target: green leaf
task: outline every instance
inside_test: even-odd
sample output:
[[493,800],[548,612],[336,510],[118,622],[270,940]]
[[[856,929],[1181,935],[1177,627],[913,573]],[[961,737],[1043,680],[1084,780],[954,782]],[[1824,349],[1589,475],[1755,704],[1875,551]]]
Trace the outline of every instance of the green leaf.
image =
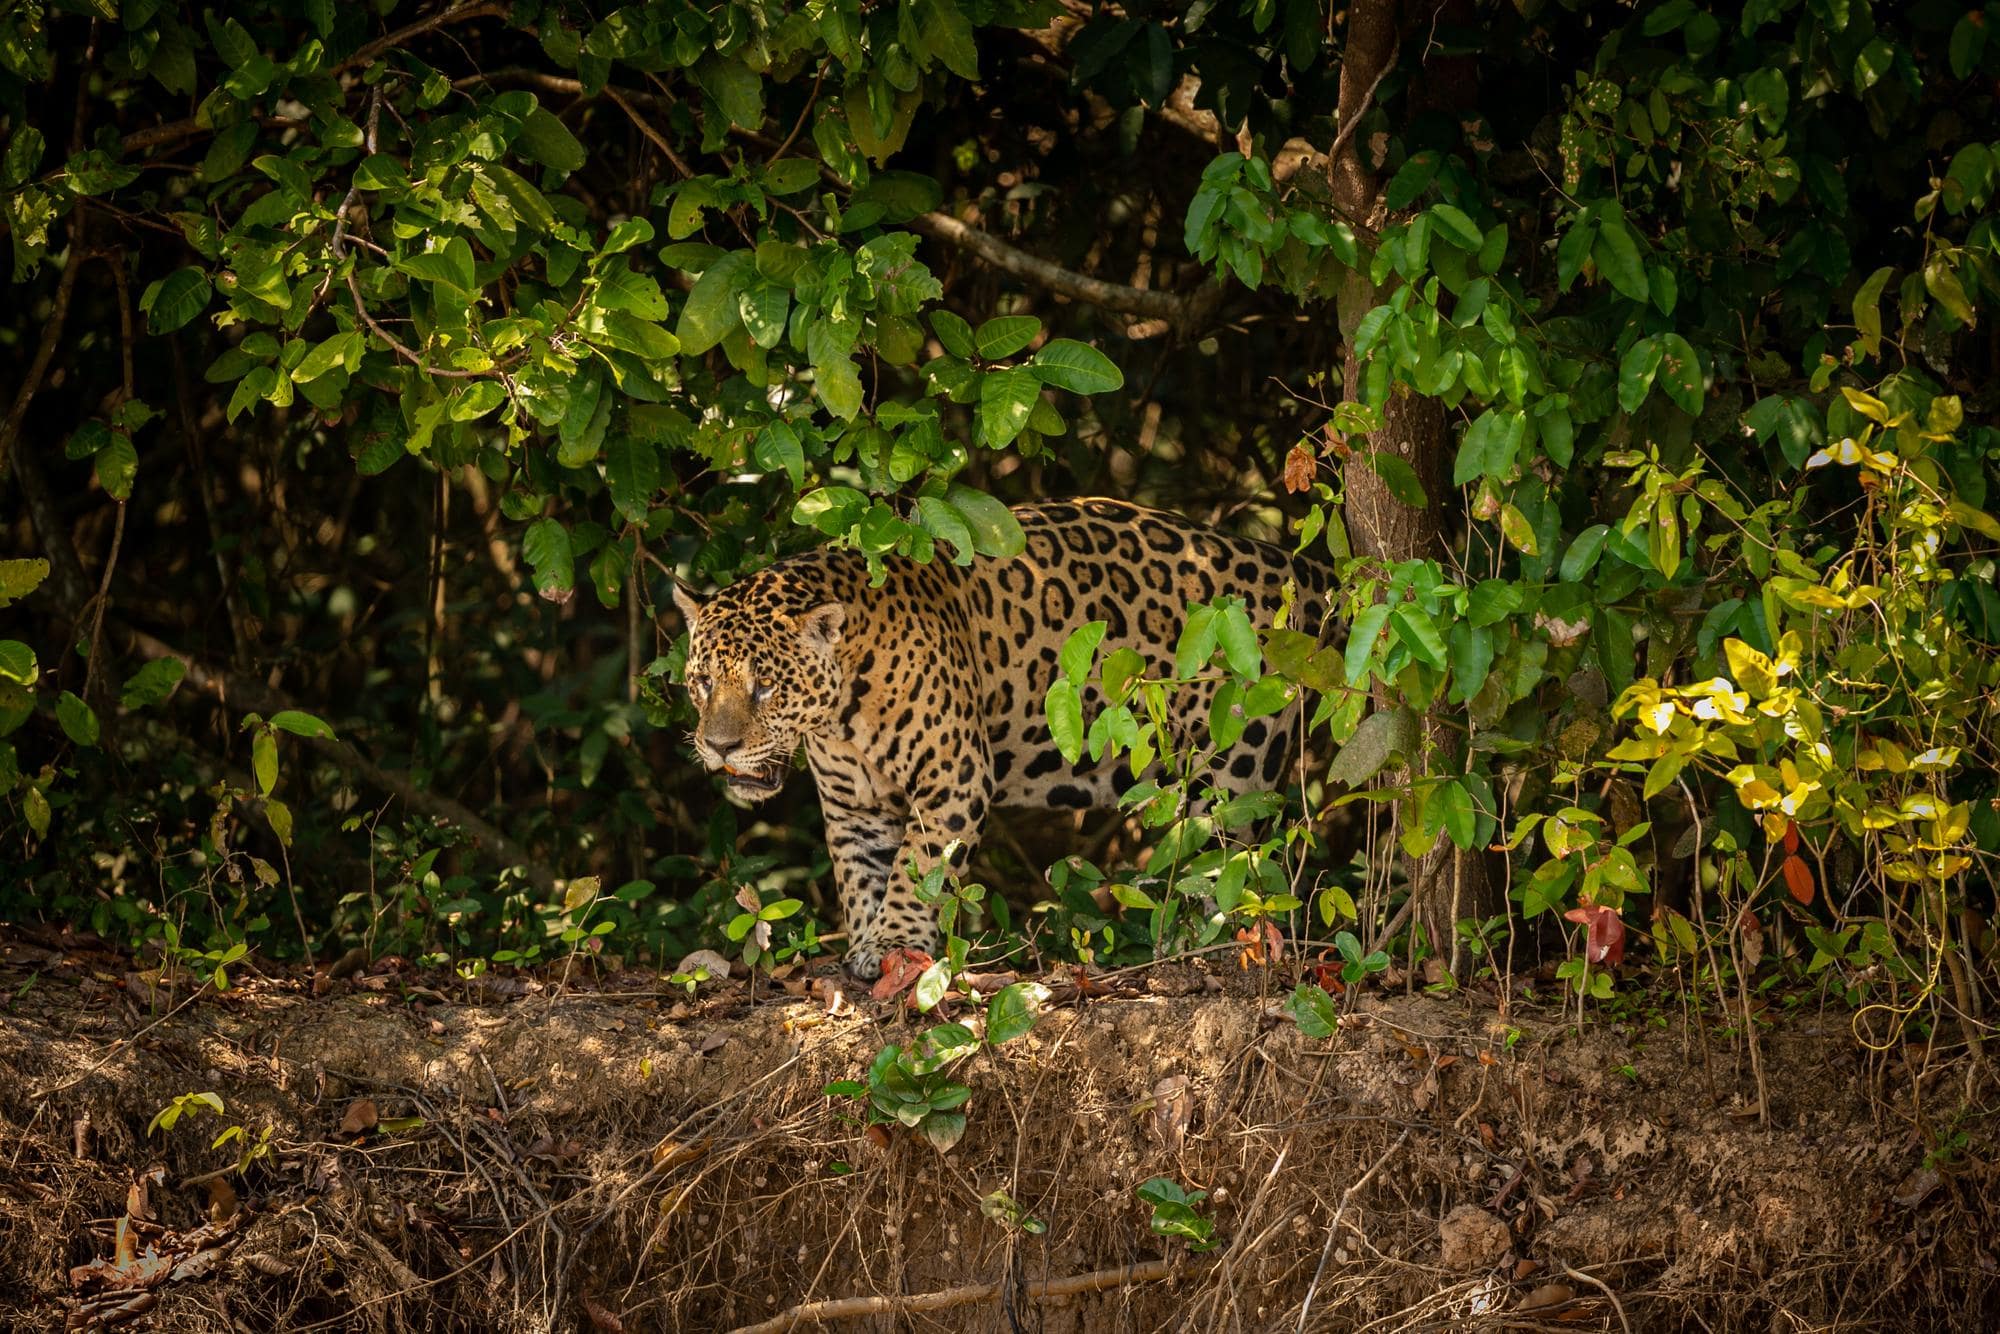
[[1390,616],[1390,623],[1398,639],[1421,661],[1434,668],[1442,670],[1447,666],[1446,647],[1433,619],[1423,608],[1412,602],[1406,602],[1395,605]]
[[1425,509],[1428,499],[1417,473],[1411,465],[1399,455],[1383,450],[1373,450],[1367,456],[1370,467],[1382,480],[1392,496],[1401,504],[1412,509]]
[[1696,353],[1685,337],[1678,333],[1666,333],[1659,338],[1662,355],[1660,381],[1670,400],[1691,416],[1700,416],[1704,395],[1703,375]]
[[145,664],[125,682],[121,694],[121,705],[129,711],[158,704],[167,699],[185,675],[186,665],[181,659],[169,657],[152,660]]
[[1888,281],[1895,271],[1892,265],[1878,268],[1857,290],[1852,305],[1854,322],[1860,335],[1858,342],[1860,355],[1871,358],[1878,356],[1884,327],[1878,301]]
[[1041,383],[1034,369],[1023,367],[984,372],[980,384],[979,431],[981,445],[991,449],[1000,449],[1012,443],[1026,426],[1041,392]]
[[977,51],[971,24],[955,0],[928,0],[914,7],[918,38],[931,57],[943,63],[952,73],[971,83],[979,79]]
[[1606,544],[1611,529],[1602,523],[1588,526],[1574,539],[1561,562],[1560,575],[1563,582],[1574,583],[1583,579],[1595,565]]
[[1612,218],[1601,221],[1596,242],[1591,253],[1600,271],[1622,295],[1642,303],[1649,301],[1651,293],[1638,243],[1623,219]]
[[252,768],[260,795],[268,797],[275,787],[278,777],[278,757],[276,737],[267,729],[259,729],[252,739]]
[[0,559],[0,608],[4,608],[13,602],[30,594],[47,579],[50,569],[49,562],[44,558]]
[[1455,846],[1463,851],[1473,846],[1475,827],[1475,812],[1472,799],[1461,780],[1453,779],[1441,786],[1432,798],[1441,804],[1444,830]]
[[1415,749],[1417,729],[1413,716],[1405,709],[1379,710],[1365,718],[1328,768],[1328,780],[1353,788],[1362,786],[1385,766],[1392,755],[1399,753],[1408,755]]
[[1035,1025],[1038,1008],[1050,994],[1047,987],[1037,982],[1017,982],[1004,987],[992,997],[988,1004],[986,1017],[985,1040],[989,1045],[998,1046],[1012,1041],[1028,1033]]
[[1042,326],[1040,320],[1032,316],[1002,316],[988,320],[979,326],[975,336],[975,344],[980,357],[989,361],[1002,359],[1011,356],[1027,347],[1040,332]]
[[1618,383],[1618,399],[1620,407],[1627,413],[1636,411],[1650,391],[1665,355],[1662,339],[1656,335],[1640,339],[1627,351],[1620,364]]
[[918,522],[934,539],[948,543],[954,552],[954,563],[962,565],[970,564],[976,550],[970,527],[957,510],[940,497],[925,495],[918,498],[916,504]]
[[501,384],[492,380],[479,380],[469,384],[450,398],[448,415],[452,421],[459,422],[475,420],[498,407],[505,399],[505,390]]
[[1012,558],[1026,549],[1026,538],[1017,519],[1005,505],[991,495],[961,484],[952,484],[944,499],[965,519],[977,551],[981,555]]
[[307,383],[344,364],[350,346],[358,346],[362,340],[360,334],[352,332],[334,334],[312,347],[291,370],[290,377],[295,383]]
[[606,478],[614,506],[630,522],[643,522],[650,509],[651,500],[662,484],[664,470],[659,452],[653,443],[633,433],[612,435],[606,446]]
[[64,691],[57,700],[56,713],[61,729],[72,742],[83,747],[94,747],[98,743],[100,732],[98,719],[89,705],[72,692]]
[[212,286],[206,273],[198,267],[186,266],[149,285],[142,294],[139,305],[146,315],[148,331],[156,335],[169,333],[186,325],[205,308],[212,295]]
[[1080,696],[1076,685],[1068,678],[1057,678],[1047,690],[1044,705],[1052,740],[1065,759],[1073,765],[1081,759],[1084,739]]
[[1465,212],[1449,204],[1439,203],[1429,208],[1429,213],[1439,234],[1468,253],[1477,253],[1482,249],[1485,239],[1483,232]]
[[136,450],[129,436],[121,432],[114,432],[110,441],[95,457],[95,472],[100,484],[108,495],[120,501],[129,499],[135,478],[138,461]]
[[566,603],[574,591],[574,558],[568,530],[554,518],[542,518],[528,528],[523,540],[523,552],[533,571],[537,592],[545,599],[558,603]]
[[844,420],[851,421],[857,417],[864,403],[864,392],[858,369],[850,358],[843,356],[828,362],[815,362],[814,367],[815,391],[831,413]]
[[1173,668],[1175,677],[1184,680],[1192,677],[1201,671],[1211,659],[1219,637],[1216,608],[1207,604],[1190,605],[1176,648]]
[[560,119],[544,108],[537,107],[524,117],[515,145],[525,157],[561,173],[574,172],[583,166],[588,158],[584,147]]
[[754,272],[754,257],[747,252],[735,251],[722,256],[703,271],[688,296],[675,331],[680,343],[681,355],[698,357],[708,352],[742,324],[737,294],[740,285],[750,280]]
[[805,457],[800,438],[790,424],[781,420],[772,423],[759,432],[754,449],[754,459],[758,467],[766,471],[785,471],[795,490],[801,487],[804,479]]
[[19,641],[10,639],[0,639],[0,680],[11,681],[24,686],[33,685],[39,676],[38,664],[32,647]]
[[1326,1038],[1334,1036],[1338,1031],[1338,1011],[1330,995],[1320,986],[1301,982],[1287,1000],[1283,1009],[1303,1035],[1310,1038]]
[[775,348],[784,337],[791,304],[791,293],[785,288],[765,281],[743,291],[738,295],[739,313],[744,327],[758,346],[767,349]]
[[1356,616],[1344,649],[1344,669],[1346,685],[1358,686],[1366,679],[1378,640],[1388,621],[1391,609],[1387,603],[1376,602],[1364,609]]
[[941,345],[950,355],[970,361],[978,354],[971,326],[964,320],[950,311],[940,308],[932,311],[928,317]]
[[1082,625],[1070,632],[1060,650],[1058,663],[1060,675],[1080,684],[1088,678],[1096,653],[1106,634],[1107,622],[1103,620],[1093,620]]
[[1255,630],[1244,607],[1239,603],[1233,603],[1220,611],[1217,622],[1217,638],[1230,669],[1240,676],[1253,679],[1261,675],[1262,653]]
[[1036,352],[1032,364],[1043,383],[1081,394],[1112,392],[1124,387],[1123,373],[1110,358],[1094,347],[1075,340],[1059,338],[1052,340]]
[[314,715],[303,711],[287,709],[276,712],[268,719],[269,727],[308,739],[334,739],[334,730],[326,722]]

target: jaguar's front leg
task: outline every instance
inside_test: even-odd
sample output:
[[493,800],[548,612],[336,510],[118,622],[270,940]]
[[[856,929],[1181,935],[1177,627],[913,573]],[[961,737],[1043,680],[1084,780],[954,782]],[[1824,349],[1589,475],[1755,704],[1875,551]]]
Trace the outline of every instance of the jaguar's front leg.
[[907,825],[903,819],[884,812],[850,809],[829,804],[824,808],[828,842],[848,944],[846,967],[855,976],[869,981],[880,974],[882,956],[895,946],[882,944],[878,939],[882,915]]

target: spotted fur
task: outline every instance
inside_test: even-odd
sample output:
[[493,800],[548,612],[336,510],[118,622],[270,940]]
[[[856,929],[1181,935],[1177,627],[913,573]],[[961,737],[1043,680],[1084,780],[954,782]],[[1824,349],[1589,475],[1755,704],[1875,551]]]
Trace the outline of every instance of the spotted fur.
[[[1177,516],[1100,498],[1024,506],[1013,511],[1026,534],[1026,553],[1011,560],[975,560],[970,566],[890,560],[885,584],[871,589],[862,559],[852,551],[820,550],[785,559],[700,603],[682,590],[675,597],[691,629],[686,678],[700,717],[693,744],[706,767],[724,772],[737,796],[758,801],[777,792],[801,743],[818,786],[849,944],[847,967],[861,978],[876,976],[884,954],[903,945],[935,951],[936,921],[915,895],[906,866],[931,867],[953,840],[971,852],[994,805],[1071,809],[1112,807],[1134,780],[1124,759],[1067,764],[1052,741],[1042,706],[1066,634],[1087,620],[1107,621],[1103,653],[1125,645],[1140,651],[1155,676],[1169,672],[1188,601],[1241,596],[1257,622],[1269,626],[1292,579],[1309,608],[1332,587],[1330,569],[1274,546],[1224,535]],[[1237,746],[1217,758],[1212,778],[1228,792],[1280,785],[1297,728],[1293,709],[1250,722]],[[1186,737],[1204,737],[1213,685],[1179,692],[1172,723]],[[1087,715],[1103,703],[1093,686],[1083,693]],[[1294,624],[1315,629],[1317,615],[1297,615]]]

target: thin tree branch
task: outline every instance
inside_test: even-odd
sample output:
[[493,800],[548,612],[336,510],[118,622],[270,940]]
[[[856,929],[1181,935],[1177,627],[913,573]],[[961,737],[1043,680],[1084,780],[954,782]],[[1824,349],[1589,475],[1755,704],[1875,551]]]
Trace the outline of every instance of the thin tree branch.
[[1200,323],[1215,307],[1224,289],[1220,280],[1210,279],[1193,292],[1185,295],[1167,291],[1135,288],[1076,273],[1013,246],[946,213],[939,211],[920,215],[909,224],[914,231],[973,253],[994,267],[1057,294],[1101,308],[1142,318],[1163,320],[1183,327]]
[[[450,797],[416,786],[406,774],[376,766],[349,743],[333,738],[314,738],[310,743],[347,773],[401,800],[410,810],[446,820],[468,832],[486,855],[503,866],[520,868],[537,888],[546,890],[553,885],[554,874],[504,833]],[[255,680],[223,670],[209,668],[194,657],[139,629],[114,625],[129,641],[132,648],[149,660],[172,658],[185,665],[185,684],[233,708],[241,708],[267,714],[298,707],[279,692]]]
[[444,27],[484,17],[503,17],[509,12],[509,6],[492,0],[477,0],[477,2],[443,9],[415,21],[362,46],[352,55],[339,62],[330,72],[336,75],[349,69],[372,62],[376,57],[400,47],[413,38]]
[[[999,1283],[984,1283],[918,1294],[900,1294],[823,1300],[799,1304],[767,1320],[735,1329],[731,1334],[780,1334],[806,1324],[876,1315],[901,1315],[942,1310],[996,1299],[1002,1290]],[[1152,1261],[1027,1284],[1029,1298],[1060,1297],[1169,1278],[1174,1271],[1166,1260]]]

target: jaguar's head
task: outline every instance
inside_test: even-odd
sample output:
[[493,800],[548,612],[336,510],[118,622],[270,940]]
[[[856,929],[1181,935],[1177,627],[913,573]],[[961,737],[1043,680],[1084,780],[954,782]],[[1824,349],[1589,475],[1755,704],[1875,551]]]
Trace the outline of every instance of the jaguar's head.
[[831,600],[794,613],[753,578],[702,604],[678,585],[673,596],[689,627],[690,641],[684,679],[700,717],[692,740],[697,754],[709,770],[725,772],[730,791],[744,800],[761,801],[781,789],[800,743],[828,727],[841,692],[842,674],[837,654],[845,621],[843,604]]

